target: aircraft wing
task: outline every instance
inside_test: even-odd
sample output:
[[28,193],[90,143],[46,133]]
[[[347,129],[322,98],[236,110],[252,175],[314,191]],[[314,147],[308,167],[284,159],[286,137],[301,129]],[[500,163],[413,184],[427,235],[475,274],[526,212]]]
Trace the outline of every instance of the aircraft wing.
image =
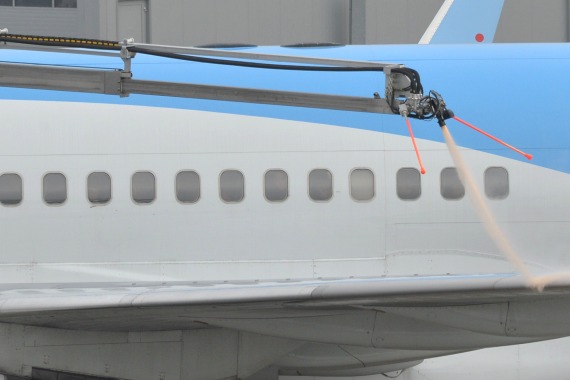
[[490,274],[492,275],[389,277],[349,279],[332,279],[297,281],[203,283],[117,284],[77,287],[4,287],[0,292],[0,322],[70,329],[113,331],[165,330],[222,327],[263,334],[316,341],[331,340],[335,343],[389,347],[403,345],[400,334],[411,336],[434,330],[467,334],[460,348],[450,345],[444,349],[465,349],[503,344],[496,339],[535,340],[564,335],[570,332],[567,321],[570,316],[570,308],[565,306],[570,296],[570,281],[557,281],[541,292],[528,288],[521,276],[510,274]]

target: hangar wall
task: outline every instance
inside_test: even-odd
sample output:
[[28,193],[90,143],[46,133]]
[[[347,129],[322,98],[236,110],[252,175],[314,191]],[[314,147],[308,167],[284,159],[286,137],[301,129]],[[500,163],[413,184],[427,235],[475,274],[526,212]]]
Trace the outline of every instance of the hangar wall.
[[[283,1],[253,0],[214,0],[173,0],[178,4],[174,7],[163,7],[157,3],[151,3],[149,9],[150,15],[149,19],[153,43],[167,43],[197,45],[229,42],[240,43],[249,43],[261,45],[276,44],[287,44],[301,42],[325,42],[348,43],[349,33],[348,25],[350,2],[345,0],[291,0]],[[162,20],[171,20],[166,26]]]
[[71,36],[81,37],[98,35],[100,31],[99,22],[100,15],[99,12],[100,6],[99,1],[78,0],[76,8],[32,7],[0,6],[0,29],[4,28],[8,28],[11,33],[38,35],[44,35],[49,32],[50,35]]
[[544,0],[540,1],[530,0],[506,0],[501,16],[495,38],[495,42],[570,42],[570,1],[564,0]]
[[[77,8],[35,7],[14,6],[13,0],[0,0],[0,28],[8,27],[11,33],[70,36],[107,39],[114,40],[134,36],[136,40],[160,44],[193,45],[228,43],[246,43],[264,45],[279,45],[307,42],[360,43],[372,44],[393,43],[417,43],[444,0],[198,0],[171,0],[167,2],[156,0],[77,0]],[[570,0],[506,0],[494,42],[554,42],[569,41]]]

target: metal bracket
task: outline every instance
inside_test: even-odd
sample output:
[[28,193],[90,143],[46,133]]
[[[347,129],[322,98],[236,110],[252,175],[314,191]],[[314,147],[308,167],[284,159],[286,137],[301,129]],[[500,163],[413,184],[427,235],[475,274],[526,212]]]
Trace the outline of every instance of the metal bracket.
[[[410,89],[411,81],[406,75],[392,71],[393,68],[398,68],[402,66],[388,66],[384,68],[385,78],[385,96],[389,101],[393,99],[394,101],[399,100],[399,103],[403,103],[407,99],[412,98],[415,94],[412,93]],[[395,108],[398,104],[391,105]]]
[[123,84],[123,79],[128,79],[132,78],[132,63],[131,59],[137,54],[128,50],[128,48],[133,46],[134,42],[134,38],[129,38],[123,40],[121,44],[120,56],[123,61],[124,65],[124,69],[121,71],[119,85],[119,92],[121,97],[128,97],[128,93],[124,91]]
[[132,78],[131,63],[131,59],[137,54],[128,50],[128,48],[133,46],[134,42],[134,38],[130,38],[128,39],[124,39],[121,44],[120,56],[124,63],[124,68],[122,72],[122,77],[127,78]]

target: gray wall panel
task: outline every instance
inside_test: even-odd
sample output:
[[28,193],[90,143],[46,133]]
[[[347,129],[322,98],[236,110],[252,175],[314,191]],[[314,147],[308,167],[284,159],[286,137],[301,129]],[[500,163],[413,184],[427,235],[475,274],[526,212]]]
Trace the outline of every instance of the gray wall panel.
[[435,15],[443,3],[443,0],[368,0],[366,4],[366,43],[371,44],[408,43],[417,43],[420,39]]
[[190,1],[174,0],[174,3],[165,8],[151,2],[150,13],[151,42],[156,43],[194,45],[235,42],[268,45],[288,44],[302,42],[332,42],[347,43],[349,30],[349,2],[344,0],[296,0],[280,1],[258,0],[194,0]]
[[[150,43],[177,45],[183,45],[184,39],[184,28],[186,24],[201,23],[203,20],[199,17],[200,15],[194,12],[185,12],[185,8],[189,8],[188,1],[180,0],[169,0],[167,6],[162,2],[153,1],[151,0],[149,4],[149,21]],[[197,8],[196,4],[202,2],[207,4],[208,0],[195,0],[191,2]],[[207,25],[204,19],[204,26],[196,28],[203,31]],[[203,38],[202,34],[197,36],[197,38]],[[116,0],[109,0],[109,2],[116,2]]]
[[106,17],[101,17],[100,8],[100,2],[91,0],[78,0],[76,9],[67,8],[63,9],[53,8],[6,7],[0,7],[0,28],[8,28],[10,33],[37,35],[62,36],[84,38],[95,37],[99,38],[101,34],[101,26],[100,19]]
[[495,42],[564,42],[569,40],[568,31],[568,24],[569,12],[567,0],[545,0],[541,1],[527,0],[506,0],[495,37]]
[[99,24],[99,28],[100,32],[98,36],[92,35],[88,37],[94,38],[98,38],[108,40],[113,40],[117,38],[117,6],[116,1],[97,1],[91,0],[90,3],[99,3],[99,11],[100,19],[98,20]]
[[86,32],[84,24],[84,12],[82,8],[70,9],[34,8],[6,7],[0,8],[0,28],[8,28],[10,33],[40,35],[54,35],[74,37],[82,37],[86,36]]
[[[250,15],[249,8],[249,2],[245,2],[232,0],[210,0],[211,7],[206,16],[207,21],[215,27],[214,30],[210,29],[212,35],[216,42],[247,42],[249,39],[248,23],[256,21],[248,19]],[[185,40],[193,36],[185,34]]]
[[78,2],[78,8],[82,14],[81,21],[83,25],[83,37],[87,37],[98,36],[101,34],[100,30],[100,24],[99,20],[103,18],[100,12],[100,5],[98,1],[85,1],[83,2]]
[[346,44],[349,43],[349,36],[350,2],[342,0],[338,1],[328,0],[314,0],[311,24],[312,28],[312,36],[313,40],[308,42],[330,42]]
[[261,45],[270,45],[275,43],[275,39],[282,39],[287,30],[286,26],[282,23],[280,7],[271,1],[263,0],[251,0],[249,3],[250,21],[248,26],[250,35],[255,37],[255,43]]
[[298,43],[308,41],[314,41],[314,31],[312,23],[315,3],[314,1],[294,0],[290,0],[279,3],[279,7],[281,11],[281,15],[280,28],[282,32],[281,43],[284,44]]
[[135,1],[120,1],[118,4],[117,16],[118,20],[117,27],[117,36],[120,41],[128,38],[132,38],[137,42],[148,43],[147,32],[147,6],[145,0],[139,0]]

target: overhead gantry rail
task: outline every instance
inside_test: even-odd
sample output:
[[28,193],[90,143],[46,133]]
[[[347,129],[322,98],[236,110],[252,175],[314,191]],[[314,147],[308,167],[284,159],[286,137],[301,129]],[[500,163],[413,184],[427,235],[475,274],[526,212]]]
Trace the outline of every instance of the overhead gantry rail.
[[[399,105],[407,98],[422,90],[418,73],[400,64],[265,54],[206,48],[191,48],[162,45],[140,44],[130,40],[120,42],[60,37],[46,37],[8,34],[6,30],[0,34],[0,48],[18,48],[24,44],[55,51],[87,54],[116,51],[125,64],[121,70],[70,67],[17,63],[0,63],[0,86],[36,89],[82,92],[124,96],[138,94],[202,99],[300,107],[316,108],[386,114],[400,114]],[[386,77],[386,95],[383,99],[377,92],[368,97],[361,97],[220,86],[164,81],[141,80],[132,78],[131,61],[137,53],[153,55],[175,59],[206,63],[283,70],[349,72],[358,71],[368,71],[383,72]],[[410,109],[409,115],[413,118],[417,111]]]

